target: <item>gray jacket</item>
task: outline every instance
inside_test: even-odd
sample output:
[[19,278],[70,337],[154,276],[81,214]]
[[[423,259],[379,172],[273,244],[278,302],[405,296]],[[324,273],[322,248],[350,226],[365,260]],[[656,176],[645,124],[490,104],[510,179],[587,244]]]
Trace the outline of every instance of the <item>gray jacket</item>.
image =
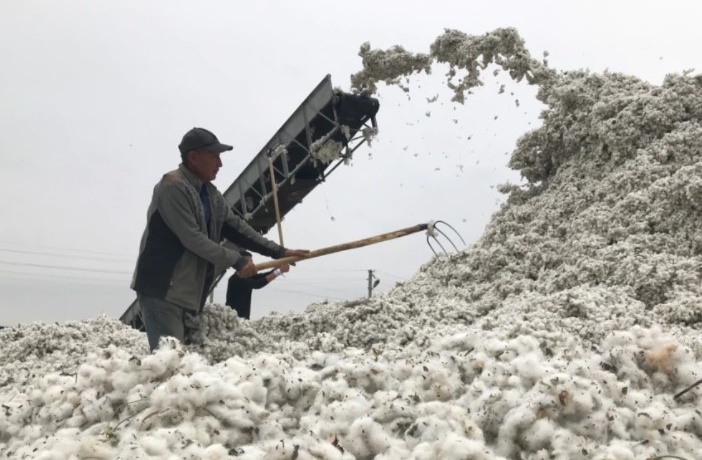
[[[179,168],[164,175],[154,189],[152,200],[147,213],[147,225],[141,241],[139,255],[131,287],[141,295],[159,298],[193,311],[201,310],[214,278],[214,274],[232,266],[238,269],[245,265],[246,259],[239,250],[231,249],[221,245],[225,237],[238,247],[276,258],[284,256],[285,248],[263,237],[229,209],[221,193],[210,183],[204,184],[181,163]],[[211,216],[208,229],[205,220],[205,214],[199,194],[202,186],[207,187],[211,212]]]

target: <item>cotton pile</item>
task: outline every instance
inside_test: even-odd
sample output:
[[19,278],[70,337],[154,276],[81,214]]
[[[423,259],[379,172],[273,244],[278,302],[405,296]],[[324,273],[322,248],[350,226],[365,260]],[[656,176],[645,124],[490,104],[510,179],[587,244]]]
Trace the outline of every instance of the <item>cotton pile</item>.
[[673,456],[693,460],[702,452],[702,387],[693,385],[702,378],[702,216],[702,78],[688,74],[670,75],[659,86],[617,73],[559,72],[532,58],[515,29],[500,29],[478,37],[448,30],[431,45],[429,54],[413,54],[398,46],[383,51],[362,45],[363,70],[351,78],[358,91],[380,91],[383,83],[401,85],[416,72],[430,72],[435,61],[449,65],[448,84],[457,103],[465,102],[491,65],[539,87],[537,98],[543,103],[542,126],[522,136],[509,163],[523,174],[525,184],[500,186],[507,198],[479,241],[461,253],[431,260],[411,279],[385,295],[361,302],[311,305],[304,314],[274,315],[255,321],[238,320],[229,308],[211,305],[193,322],[193,344],[184,346],[167,339],[156,353],[148,355],[145,336],[107,318],[73,324],[18,326],[0,332],[0,456],[7,458],[403,459],[572,459],[629,460]]

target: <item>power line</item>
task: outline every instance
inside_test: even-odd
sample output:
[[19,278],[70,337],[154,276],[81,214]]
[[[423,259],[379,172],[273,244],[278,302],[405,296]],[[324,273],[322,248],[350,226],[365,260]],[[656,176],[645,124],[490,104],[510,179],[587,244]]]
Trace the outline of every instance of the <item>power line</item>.
[[340,272],[366,272],[366,270],[361,269],[339,268],[319,268],[321,267],[313,268],[309,268],[305,267],[304,269],[305,271],[318,272],[327,272],[331,271]]
[[[128,278],[117,279],[115,278],[91,278],[72,276],[59,275],[44,273],[16,272],[18,271],[6,270],[0,269],[0,273],[4,273],[22,276],[24,280],[28,278],[32,280],[51,278],[52,279],[59,279],[83,281],[90,281],[114,283],[124,284],[129,282]],[[1,279],[13,280],[18,278],[2,277]]]
[[360,277],[346,278],[298,278],[291,273],[290,278],[293,282],[303,284],[308,284],[312,283],[314,284],[323,283],[327,282],[332,284],[347,283],[356,281],[360,279],[365,279]]
[[25,266],[41,268],[45,268],[67,270],[87,272],[109,273],[118,274],[132,274],[132,272],[109,270],[100,269],[92,268],[81,268],[65,266],[56,265],[40,264],[26,263],[6,261],[0,261],[0,264],[3,264],[17,266]]
[[14,246],[21,246],[35,248],[40,248],[52,250],[74,252],[84,253],[89,254],[112,255],[125,257],[129,257],[130,255],[123,253],[104,252],[98,251],[94,251],[82,249],[68,248],[64,248],[52,246],[47,246],[35,244],[20,243],[16,243],[5,241],[0,241],[0,244]]
[[292,293],[300,294],[309,296],[314,297],[344,301],[345,299],[332,296],[328,296],[324,295],[314,294],[306,292],[288,289],[277,289],[278,291]]
[[374,270],[381,274],[399,279],[404,279],[408,277],[406,276],[401,276],[387,272],[380,270]]
[[113,262],[118,260],[129,261],[133,261],[135,258],[110,258],[104,257],[82,256],[78,255],[58,254],[44,252],[34,251],[27,251],[12,249],[0,248],[0,252],[7,252],[21,254],[25,254],[38,255],[52,257],[58,257],[76,259],[107,261]]

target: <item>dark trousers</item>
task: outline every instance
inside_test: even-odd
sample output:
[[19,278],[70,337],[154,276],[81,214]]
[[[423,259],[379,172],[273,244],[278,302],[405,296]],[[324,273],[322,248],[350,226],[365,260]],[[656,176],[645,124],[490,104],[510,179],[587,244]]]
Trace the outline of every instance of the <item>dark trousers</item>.
[[161,337],[169,336],[174,337],[184,343],[186,330],[185,323],[186,311],[181,307],[161,299],[138,295],[138,299],[141,309],[142,317],[146,330],[147,337],[151,351],[157,348]]
[[270,272],[260,273],[248,278],[242,278],[235,274],[229,278],[226,299],[226,304],[234,309],[240,318],[250,319],[252,292],[253,289],[260,289],[268,284],[266,277]]

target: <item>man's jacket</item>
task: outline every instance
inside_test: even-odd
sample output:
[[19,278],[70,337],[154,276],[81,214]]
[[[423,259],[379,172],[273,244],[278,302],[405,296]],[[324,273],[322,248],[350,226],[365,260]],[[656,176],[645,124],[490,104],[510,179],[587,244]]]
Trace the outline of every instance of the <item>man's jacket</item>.
[[[248,262],[240,252],[223,246],[221,242],[225,238],[240,247],[271,257],[278,258],[283,256],[285,248],[263,237],[229,209],[221,193],[210,183],[203,183],[181,164],[179,168],[166,174],[155,187],[147,215],[147,225],[141,241],[138,260],[131,287],[140,295],[159,298],[189,310],[198,311],[204,303],[215,273],[231,266],[240,269]],[[211,213],[209,228],[206,224],[205,213],[200,196],[202,186],[207,187]]]

